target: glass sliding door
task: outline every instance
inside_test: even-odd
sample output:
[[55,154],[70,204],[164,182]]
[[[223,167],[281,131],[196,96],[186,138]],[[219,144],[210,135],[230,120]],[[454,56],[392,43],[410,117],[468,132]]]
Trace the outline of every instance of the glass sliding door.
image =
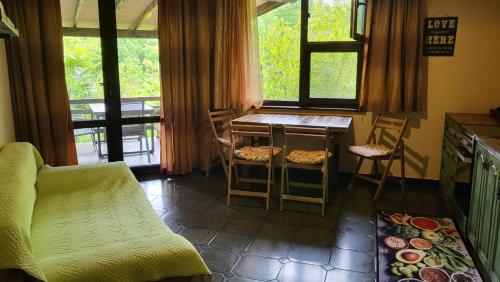
[[[118,57],[120,80],[120,87],[121,117],[123,122],[128,124],[122,127],[124,161],[131,166],[144,165],[159,165],[159,126],[160,102],[160,78],[158,41],[157,32],[157,7],[158,1],[148,0],[128,0],[122,2],[116,10],[116,22],[118,30]],[[128,122],[134,120],[134,125]]]
[[123,160],[131,166],[147,166],[153,170],[158,170],[159,160],[159,128],[160,84],[158,42],[156,28],[156,11],[157,1],[147,0],[128,1],[90,0],[61,0],[61,9],[64,32],[64,44],[66,77],[77,146],[78,159],[80,164]]

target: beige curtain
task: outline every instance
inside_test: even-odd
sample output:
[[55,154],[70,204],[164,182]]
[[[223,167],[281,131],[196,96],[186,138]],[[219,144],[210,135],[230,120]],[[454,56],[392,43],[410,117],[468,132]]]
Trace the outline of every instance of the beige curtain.
[[205,170],[208,162],[206,155],[203,151],[203,146],[209,145],[208,131],[206,127],[207,113],[210,103],[212,67],[211,58],[213,47],[213,29],[214,9],[208,0],[160,0],[158,7],[158,29],[161,79],[162,87],[161,112],[161,171],[171,174],[185,174],[191,172],[192,168],[200,166]]
[[3,2],[9,15],[19,30],[19,37],[6,40],[7,54],[9,66],[11,90],[16,136],[17,141],[31,142],[41,153],[46,163],[54,166],[76,164],[76,150],[70,113],[69,102],[66,86],[64,70],[63,35],[59,0],[8,0]]
[[231,108],[238,112],[246,111],[253,106],[259,109],[263,102],[260,69],[257,24],[256,0],[217,0],[216,11],[215,50],[214,97],[213,106],[218,109]]
[[404,111],[408,112],[415,111],[425,111],[426,105],[426,95],[422,86],[423,62],[421,52],[421,37],[422,31],[421,4],[419,0],[374,0],[368,1],[367,24],[367,38],[365,46],[365,57],[363,71],[360,101],[360,105],[364,110],[378,112],[389,112],[394,113]]
[[247,110],[252,106],[260,106],[262,102],[258,53],[256,11],[255,0],[160,0],[158,7],[158,31],[160,51],[160,65],[162,89],[161,110],[161,167],[163,172],[174,174],[188,174],[195,166],[204,170],[208,169],[210,143],[207,112],[211,108],[232,108],[237,111]]

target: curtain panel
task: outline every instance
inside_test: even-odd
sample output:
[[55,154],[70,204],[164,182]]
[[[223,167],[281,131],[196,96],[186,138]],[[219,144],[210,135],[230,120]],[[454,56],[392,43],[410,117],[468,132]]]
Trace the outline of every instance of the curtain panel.
[[158,29],[162,96],[161,103],[161,171],[171,174],[185,174],[191,172],[192,168],[199,166],[205,170],[209,162],[203,149],[210,141],[206,122],[208,118],[207,114],[210,107],[211,86],[213,63],[211,56],[213,52],[213,43],[212,39],[214,22],[213,8],[212,1],[200,0],[182,0],[178,1],[160,0],[158,7]]
[[46,163],[54,166],[63,165],[71,165],[77,163],[76,151],[65,79],[63,41],[63,35],[59,0],[5,0],[4,4],[8,14],[16,25],[19,31],[19,38],[9,38],[6,42],[15,128],[16,140],[32,143],[41,153]]
[[375,112],[387,112],[394,113],[401,112],[426,111],[426,94],[422,84],[424,68],[421,48],[422,40],[422,13],[421,0],[374,0],[368,2],[366,38],[364,53],[364,61],[360,99],[360,105],[362,109]]
[[161,109],[161,171],[171,174],[187,174],[196,166],[205,171],[209,165],[209,151],[212,147],[208,122],[208,109],[231,108],[237,112],[248,110],[252,106],[259,107],[262,103],[260,68],[258,57],[257,28],[255,0],[160,0],[158,7],[158,32],[160,52],[160,66],[162,90]]
[[216,5],[215,56],[214,99],[213,103],[215,109],[225,109],[230,108],[238,112],[246,111],[252,107],[260,108],[263,102],[262,93],[259,53],[256,4],[254,0],[218,0]]

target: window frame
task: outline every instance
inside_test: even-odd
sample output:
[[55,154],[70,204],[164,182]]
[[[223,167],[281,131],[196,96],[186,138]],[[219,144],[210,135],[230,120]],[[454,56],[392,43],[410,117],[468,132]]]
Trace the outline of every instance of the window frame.
[[[363,55],[364,37],[357,37],[352,41],[332,41],[318,42],[308,41],[309,5],[309,0],[296,0],[301,2],[300,44],[300,59],[299,82],[299,101],[271,100],[264,100],[264,106],[297,107],[314,107],[331,108],[354,109],[359,109],[359,97],[361,82],[361,77],[363,62]],[[338,52],[348,52],[357,53],[356,99],[324,98],[311,98],[310,93],[311,54],[316,53],[336,53]],[[351,30],[355,18],[351,14]],[[353,6],[358,1],[353,0]]]

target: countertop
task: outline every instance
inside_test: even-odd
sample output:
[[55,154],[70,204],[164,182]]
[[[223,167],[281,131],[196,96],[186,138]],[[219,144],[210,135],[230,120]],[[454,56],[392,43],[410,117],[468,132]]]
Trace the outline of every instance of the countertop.
[[500,119],[496,118],[493,117],[488,114],[484,113],[485,114],[477,113],[447,113],[445,114],[459,124],[466,125],[495,125],[500,126]]
[[477,142],[478,142],[486,147],[493,152],[499,157],[500,157],[500,137],[493,138],[491,137],[478,137]]

